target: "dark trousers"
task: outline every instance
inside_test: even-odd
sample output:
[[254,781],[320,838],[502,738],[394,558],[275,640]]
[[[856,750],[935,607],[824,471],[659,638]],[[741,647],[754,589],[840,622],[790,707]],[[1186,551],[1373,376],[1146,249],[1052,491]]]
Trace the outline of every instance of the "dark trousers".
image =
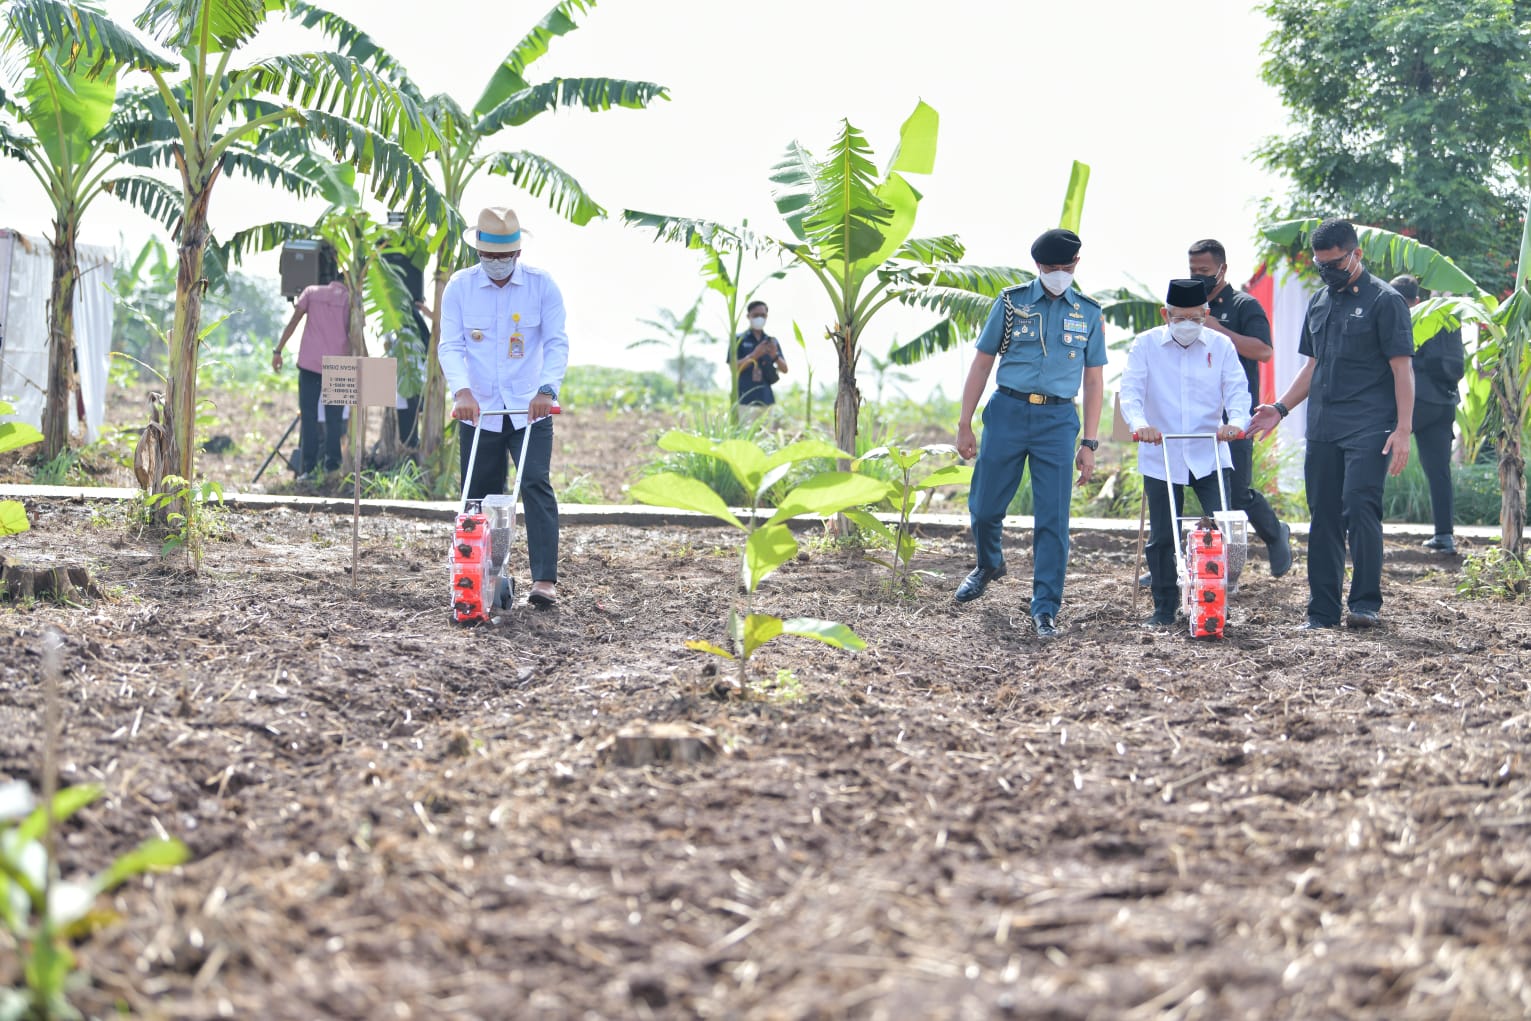
[[1310,517],[1308,564],[1310,595],[1308,618],[1317,623],[1333,626],[1340,621],[1347,541],[1353,570],[1348,599],[1349,610],[1378,612],[1382,604],[1380,585],[1383,556],[1382,503],[1388,457],[1381,452],[1389,431],[1381,430],[1335,442],[1317,442],[1310,439],[1306,444],[1305,481]]
[[458,439],[463,487],[468,499],[478,499],[487,495],[508,494],[508,462],[514,460],[521,477],[519,496],[522,501],[532,580],[556,582],[559,532],[558,509],[549,474],[553,439],[553,419],[545,418],[530,426],[531,434],[524,467],[519,460],[525,430],[481,431],[472,480],[466,478],[469,458],[476,429],[465,422],[458,421]]
[[1241,510],[1245,512],[1251,527],[1261,540],[1271,547],[1281,541],[1281,522],[1264,495],[1253,486],[1253,439],[1228,441],[1233,466],[1230,475],[1229,501],[1233,510]]
[[396,409],[397,428],[401,443],[406,446],[413,447],[419,442],[416,431],[420,396],[406,398],[407,408]]
[[971,524],[979,566],[993,569],[1003,566],[1002,531],[1004,516],[1029,463],[1032,489],[1034,521],[1033,542],[1034,568],[1031,614],[1057,614],[1060,607],[1069,553],[1069,520],[1075,458],[1081,422],[1074,404],[1034,405],[996,391],[982,412],[983,429],[968,498]]
[[[299,368],[300,439],[300,471],[305,474],[318,468],[321,429],[317,411],[322,391],[322,373]],[[342,460],[342,439],[345,430],[344,405],[325,405],[323,430],[324,468],[328,471],[339,470]]]
[[[1174,613],[1179,609],[1181,597],[1175,559],[1175,546],[1182,541],[1175,519],[1183,514],[1185,485],[1177,484],[1172,487],[1164,481],[1144,476],[1143,487],[1148,505],[1151,534],[1145,551],[1151,576],[1155,613]],[[1190,477],[1188,483],[1197,496],[1204,513],[1209,515],[1222,509],[1216,473],[1198,478]],[[1224,469],[1224,485],[1228,485],[1231,471]],[[1173,510],[1171,506],[1171,489],[1173,489]]]
[[1414,432],[1420,464],[1429,486],[1435,535],[1453,535],[1454,497],[1451,473],[1451,454],[1454,438],[1455,406],[1416,402],[1414,410]]

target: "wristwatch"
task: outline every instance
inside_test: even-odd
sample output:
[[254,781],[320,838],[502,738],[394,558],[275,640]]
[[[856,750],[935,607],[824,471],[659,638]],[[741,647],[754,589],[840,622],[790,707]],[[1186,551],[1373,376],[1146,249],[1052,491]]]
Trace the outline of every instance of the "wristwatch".
[[1286,418],[1290,413],[1290,411],[1285,404],[1280,401],[1276,401],[1271,405],[1278,413],[1281,419]]
[[1090,439],[1086,438],[1080,440],[1080,446],[1088,449],[1094,452],[1098,450],[1099,442],[1097,439]]
[[538,388],[537,393],[551,397],[556,401],[558,397],[557,390],[550,384],[544,384]]

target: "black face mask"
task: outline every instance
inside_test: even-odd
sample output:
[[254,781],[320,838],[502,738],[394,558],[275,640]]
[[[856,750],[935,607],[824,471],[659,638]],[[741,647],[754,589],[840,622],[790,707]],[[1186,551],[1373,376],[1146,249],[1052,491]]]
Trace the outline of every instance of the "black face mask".
[[1200,281],[1204,285],[1206,296],[1209,302],[1212,298],[1213,294],[1219,283],[1218,275],[1210,275],[1193,274],[1192,278]]
[[[1319,270],[1321,278],[1330,289],[1337,291],[1343,290],[1350,280],[1352,270],[1324,265],[1320,265]],[[1350,261],[1348,255],[1343,261]]]

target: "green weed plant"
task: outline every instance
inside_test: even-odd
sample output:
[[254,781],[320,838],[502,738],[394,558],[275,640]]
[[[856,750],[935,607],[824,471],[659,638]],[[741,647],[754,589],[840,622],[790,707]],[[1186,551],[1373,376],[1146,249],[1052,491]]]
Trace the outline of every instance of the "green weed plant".
[[[44,438],[41,432],[29,424],[15,421],[0,421],[0,452],[14,450],[42,442]],[[16,534],[28,530],[30,526],[24,507],[19,501],[3,500],[0,504],[0,536]],[[15,406],[0,400],[0,418],[15,415]]]
[[869,451],[855,462],[857,468],[869,462],[886,462],[899,472],[896,481],[886,484],[898,515],[897,525],[892,528],[865,510],[853,509],[844,513],[860,529],[887,540],[891,545],[893,556],[886,560],[871,558],[876,562],[890,569],[890,581],[895,590],[906,589],[914,577],[910,563],[919,547],[910,530],[909,521],[919,493],[944,485],[970,485],[974,469],[968,465],[946,465],[915,480],[915,470],[928,457],[957,456],[957,449],[949,444],[931,444],[906,450],[895,446],[882,446]]
[[1471,599],[1492,598],[1510,601],[1520,601],[1531,591],[1531,571],[1524,560],[1515,556],[1498,545],[1479,552],[1469,553],[1462,558],[1462,578],[1457,587],[1458,594]]
[[194,574],[200,571],[207,541],[222,532],[221,514],[224,509],[223,486],[210,479],[196,485],[177,475],[165,475],[164,491],[143,495],[144,523],[151,521],[163,511],[166,531],[161,548],[161,557],[167,557],[178,550],[185,554],[187,565]]
[[737,661],[739,691],[747,690],[749,660],[762,645],[783,634],[813,639],[837,648],[857,651],[866,644],[846,625],[813,617],[782,618],[752,611],[753,597],[763,580],[797,555],[798,544],[786,522],[800,515],[828,516],[881,501],[886,494],[886,484],[853,472],[818,472],[790,490],[777,503],[773,514],[762,523],[758,518],[764,496],[801,461],[817,458],[848,458],[846,454],[823,440],[801,440],[769,454],[748,439],[715,440],[673,429],[658,440],[661,449],[713,459],[724,465],[739,488],[748,495],[748,523],[735,516],[721,495],[700,480],[672,472],[659,472],[638,481],[629,492],[641,503],[695,511],[714,517],[745,534],[740,550],[739,591],[730,608],[726,624],[732,650],[701,640],[686,642],[686,647]]
[[78,980],[78,960],[72,947],[78,940],[117,921],[117,916],[98,904],[100,896],[139,874],[171,869],[188,859],[187,847],[177,839],[149,838],[95,875],[68,881],[60,880],[58,863],[49,852],[56,845],[49,831],[102,796],[100,787],[78,786],[61,789],[47,805],[37,805],[29,787],[23,781],[0,785],[0,950],[9,949],[22,967],[24,986],[0,990],[0,1021],[39,1021],[83,1016],[69,1004],[68,994]]

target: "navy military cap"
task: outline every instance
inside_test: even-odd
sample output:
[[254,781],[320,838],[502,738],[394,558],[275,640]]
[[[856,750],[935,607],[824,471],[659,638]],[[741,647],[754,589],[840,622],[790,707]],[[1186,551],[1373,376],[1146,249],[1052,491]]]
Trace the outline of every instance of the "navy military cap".
[[1042,233],[1033,243],[1031,250],[1031,256],[1037,263],[1045,265],[1063,265],[1073,262],[1082,244],[1080,238],[1073,231],[1061,228],[1055,228]]
[[1166,306],[1177,308],[1192,308],[1207,304],[1206,289],[1202,280],[1194,279],[1174,279],[1170,281],[1166,299]]

